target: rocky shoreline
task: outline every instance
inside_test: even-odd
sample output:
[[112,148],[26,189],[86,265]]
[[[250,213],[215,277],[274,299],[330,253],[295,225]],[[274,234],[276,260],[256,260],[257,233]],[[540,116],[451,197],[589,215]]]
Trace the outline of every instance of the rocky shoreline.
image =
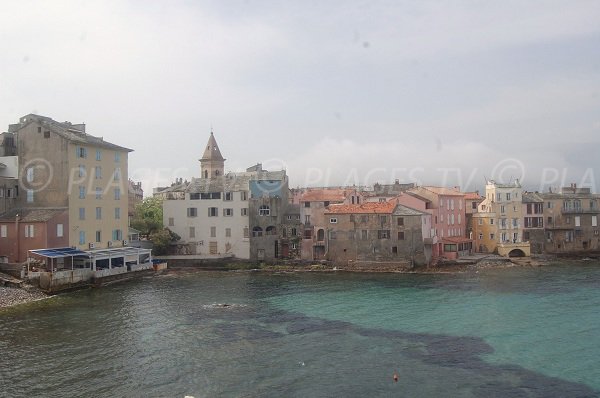
[[34,301],[50,297],[38,290],[14,287],[10,287],[0,286],[0,308],[5,308]]

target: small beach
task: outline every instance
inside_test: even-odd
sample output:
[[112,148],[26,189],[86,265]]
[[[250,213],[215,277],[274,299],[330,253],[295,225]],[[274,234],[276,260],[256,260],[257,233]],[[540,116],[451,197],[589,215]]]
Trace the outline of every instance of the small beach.
[[38,300],[49,297],[47,295],[39,291],[35,290],[30,290],[19,288],[8,287],[0,286],[0,308],[9,307],[16,305]]

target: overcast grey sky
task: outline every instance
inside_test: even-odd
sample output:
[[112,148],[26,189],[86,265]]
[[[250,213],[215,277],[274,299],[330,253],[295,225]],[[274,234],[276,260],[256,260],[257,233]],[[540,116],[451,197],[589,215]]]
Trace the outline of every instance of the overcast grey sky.
[[232,1],[61,1],[37,2],[20,0],[1,3],[0,46],[4,58],[0,65],[0,122],[3,128],[31,111],[62,121],[86,122],[89,133],[135,150],[129,157],[130,176],[144,182],[145,191],[176,178],[199,176],[199,160],[212,126],[229,170],[241,170],[259,161],[271,169],[287,168],[291,186],[357,184],[415,180],[424,184],[460,185],[465,189],[483,189],[484,177],[506,180],[521,176],[530,189],[575,182],[600,190],[600,73],[600,1],[385,1],[310,1],[282,2]]

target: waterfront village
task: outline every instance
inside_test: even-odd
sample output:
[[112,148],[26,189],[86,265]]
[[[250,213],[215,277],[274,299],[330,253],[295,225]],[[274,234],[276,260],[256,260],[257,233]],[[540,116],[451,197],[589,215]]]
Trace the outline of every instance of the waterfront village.
[[49,117],[29,113],[0,135],[0,283],[19,286],[25,279],[47,293],[158,272],[168,266],[191,267],[226,267],[231,264],[244,264],[256,269],[262,265],[355,271],[412,271],[490,257],[510,259],[544,255],[593,257],[599,253],[600,241],[598,222],[600,196],[575,184],[548,192],[526,192],[517,179],[501,182],[488,180],[482,192],[464,192],[458,187],[443,187],[384,181],[368,187],[351,186],[291,188],[285,170],[265,170],[259,163],[242,172],[228,172],[215,136],[211,131],[206,144],[198,148],[201,157],[197,176],[189,181],[178,178],[170,186],[154,188],[152,195],[162,203],[163,226],[174,238],[164,256],[153,258],[152,242],[129,225],[136,208],[144,199],[141,183],[128,179],[128,155],[133,150],[109,142],[88,132],[85,124],[58,122]]

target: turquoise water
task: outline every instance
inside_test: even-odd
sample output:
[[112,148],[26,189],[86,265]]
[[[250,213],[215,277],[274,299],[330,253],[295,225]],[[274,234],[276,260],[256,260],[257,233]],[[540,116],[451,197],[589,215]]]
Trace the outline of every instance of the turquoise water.
[[[452,275],[294,274],[218,273],[172,274],[104,288],[72,293],[0,312],[0,397],[37,396],[88,396],[101,397],[162,396],[227,397],[400,396],[423,397],[587,397],[600,396],[600,263],[583,263],[535,268],[511,268]],[[397,384],[391,379],[395,371],[400,376]]]

